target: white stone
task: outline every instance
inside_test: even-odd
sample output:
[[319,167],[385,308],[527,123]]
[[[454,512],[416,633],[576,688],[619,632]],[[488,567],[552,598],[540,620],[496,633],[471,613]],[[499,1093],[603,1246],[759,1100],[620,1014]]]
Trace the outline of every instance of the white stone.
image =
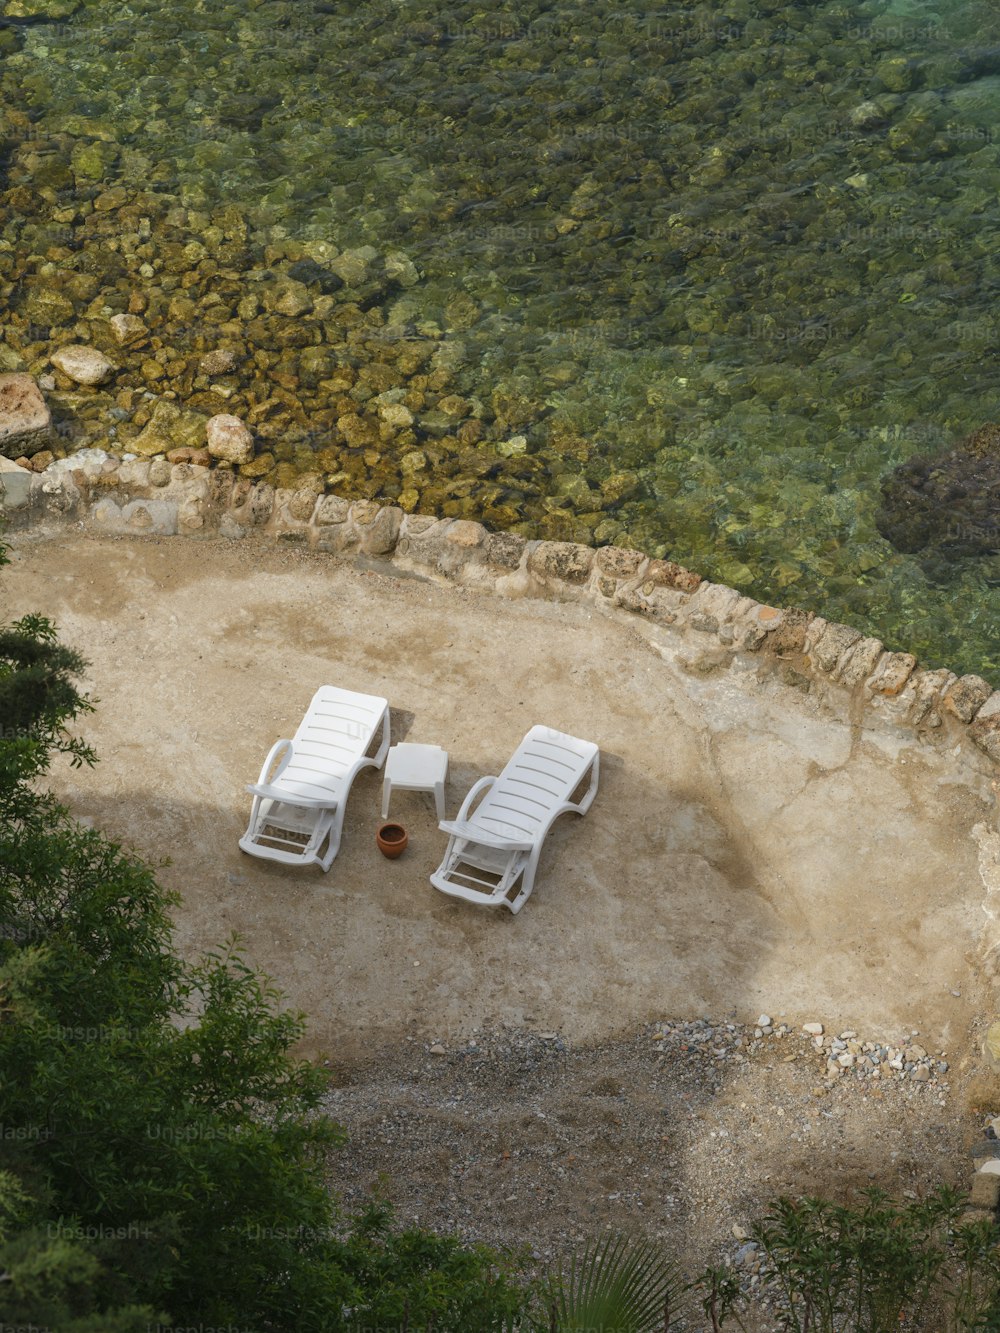
[[109,322],[117,342],[123,346],[135,343],[144,339],[148,334],[147,326],[137,315],[124,313],[114,315]]
[[414,420],[412,412],[404,405],[400,403],[385,402],[379,405],[379,416],[388,426],[400,429],[404,429],[412,425]]
[[761,1028],[772,1026],[772,1020],[770,1016],[763,1012],[758,1018],[756,1025]]
[[60,349],[51,356],[52,363],[65,375],[76,383],[87,386],[96,386],[102,384],[114,374],[117,368],[97,349],[81,345],[70,345]]
[[246,425],[237,417],[227,414],[217,414],[208,420],[206,430],[208,450],[213,457],[238,465],[250,462],[254,456],[254,447],[252,434]]
[[808,1022],[803,1025],[803,1031],[812,1036],[822,1036],[824,1032],[824,1024],[816,1022]]
[[978,1168],[977,1174],[996,1175],[1000,1175],[1000,1159],[995,1158],[991,1158],[984,1161]]

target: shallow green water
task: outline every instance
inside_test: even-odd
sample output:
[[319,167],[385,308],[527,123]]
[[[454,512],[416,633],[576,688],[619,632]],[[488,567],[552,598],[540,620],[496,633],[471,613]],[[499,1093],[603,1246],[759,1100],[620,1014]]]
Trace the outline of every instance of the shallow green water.
[[392,319],[445,331],[457,389],[485,404],[542,459],[551,510],[583,520],[570,535],[633,542],[770,601],[799,604],[862,627],[932,663],[999,676],[1000,556],[945,561],[895,553],[875,529],[880,479],[904,458],[939,451],[998,414],[998,375],[1000,15],[993,3],[783,4],[776,0],[669,6],[587,0],[503,6],[250,0],[89,2],[61,25],[29,28],[22,51],[3,65],[3,90],[44,127],[104,143],[106,177],[176,192],[191,209],[231,200],[273,235],[403,251],[417,262],[423,280],[397,297]]

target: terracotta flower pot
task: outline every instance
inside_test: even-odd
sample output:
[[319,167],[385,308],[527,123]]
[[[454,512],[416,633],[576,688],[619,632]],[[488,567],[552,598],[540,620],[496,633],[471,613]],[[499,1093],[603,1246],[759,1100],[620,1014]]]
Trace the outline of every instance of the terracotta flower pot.
[[408,834],[404,827],[397,823],[385,823],[377,829],[376,838],[377,845],[384,856],[390,859],[394,859],[401,855],[408,843]]

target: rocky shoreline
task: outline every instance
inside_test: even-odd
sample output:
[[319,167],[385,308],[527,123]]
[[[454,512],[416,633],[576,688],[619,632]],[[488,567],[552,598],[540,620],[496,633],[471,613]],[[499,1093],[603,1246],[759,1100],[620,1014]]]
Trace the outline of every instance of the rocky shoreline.
[[948,746],[967,738],[993,763],[1000,763],[1000,691],[977,675],[921,668],[912,654],[886,650],[880,640],[799,609],[767,606],[672,562],[622,547],[530,540],[514,532],[493,532],[477,521],[404,512],[401,506],[328,494],[322,476],[301,477],[293,490],[240,474],[224,462],[210,467],[204,455],[170,451],[176,462],[163,454],[150,459],[91,450],[51,462],[39,473],[3,459],[3,507],[10,527],[71,521],[100,532],[152,536],[181,535],[271,539],[381,568],[491,590],[503,596],[589,601],[608,611],[631,613],[651,627],[684,637],[696,652],[699,670],[711,671],[742,655],[760,671],[777,672],[787,688],[818,694],[836,712],[854,717],[861,708],[866,725],[902,728],[935,745]]

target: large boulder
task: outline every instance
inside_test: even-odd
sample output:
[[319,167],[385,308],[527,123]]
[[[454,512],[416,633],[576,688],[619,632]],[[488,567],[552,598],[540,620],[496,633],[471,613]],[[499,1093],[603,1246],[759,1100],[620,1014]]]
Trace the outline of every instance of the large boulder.
[[876,520],[880,532],[899,552],[949,556],[977,556],[1000,552],[1000,425],[989,422],[943,456],[913,458],[895,469],[882,483],[882,504]]
[[0,453],[10,458],[32,455],[42,449],[49,441],[52,426],[51,415],[40,390],[33,377],[26,372],[0,373]]

